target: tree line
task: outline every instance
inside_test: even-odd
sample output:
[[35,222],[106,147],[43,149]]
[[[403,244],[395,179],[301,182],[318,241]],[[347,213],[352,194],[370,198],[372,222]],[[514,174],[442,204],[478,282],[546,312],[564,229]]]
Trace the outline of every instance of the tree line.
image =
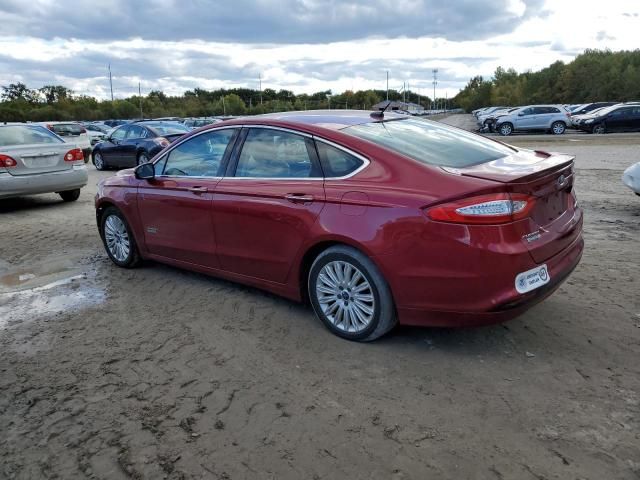
[[485,79],[481,76],[473,77],[452,101],[467,111],[491,105],[515,106],[533,104],[574,104],[601,101],[625,101],[640,100],[640,50],[614,52],[607,50],[587,50],[568,63],[558,61],[539,71],[519,73],[512,69],[505,69],[498,67],[491,79]]
[[[64,86],[48,85],[38,89],[31,89],[21,82],[1,87],[0,106],[0,121],[98,120],[113,119],[153,118],[172,116],[181,117],[200,117],[204,116],[258,114],[283,111],[335,108],[369,109],[387,97],[387,90],[374,90],[348,91],[334,95],[330,90],[307,94],[295,94],[291,91],[269,89],[257,90],[245,88],[221,89],[210,91],[198,88],[190,90],[179,96],[170,96],[161,91],[152,91],[145,96],[132,96],[127,98],[101,101],[89,96],[76,94]],[[389,99],[418,102],[428,109],[431,99],[410,91],[404,92],[389,90]]]

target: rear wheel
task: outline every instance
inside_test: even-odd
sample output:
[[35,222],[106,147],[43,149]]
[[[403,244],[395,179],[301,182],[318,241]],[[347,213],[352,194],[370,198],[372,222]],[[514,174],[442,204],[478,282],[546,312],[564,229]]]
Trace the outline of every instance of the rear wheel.
[[75,201],[79,198],[81,190],[79,189],[75,189],[73,190],[66,191],[60,192],[58,193],[64,202],[69,202]]
[[503,123],[499,128],[499,133],[504,136],[508,136],[512,134],[513,130],[513,126],[512,124],[507,122],[508,123]]
[[597,134],[602,134],[606,133],[606,128],[604,124],[597,124],[599,125],[595,125],[592,129],[592,133]]
[[103,214],[101,218],[101,234],[106,251],[113,262],[120,267],[129,268],[137,266],[141,260],[134,237],[126,220],[120,211],[114,207],[108,207]]
[[566,127],[565,123],[560,121],[559,121],[552,123],[551,129],[552,133],[556,135],[560,135],[565,133]]
[[329,330],[341,337],[356,341],[372,341],[383,335],[393,328],[396,323],[395,309],[390,289],[383,276],[372,261],[356,249],[345,246],[335,246],[324,251],[315,260],[309,272],[308,283],[309,297],[316,314]]
[[94,165],[97,170],[103,170],[106,168],[106,164],[103,157],[101,152],[95,152],[93,156],[93,161]]
[[140,165],[144,163],[148,163],[149,162],[149,158],[147,154],[144,152],[140,152],[137,158],[137,165]]

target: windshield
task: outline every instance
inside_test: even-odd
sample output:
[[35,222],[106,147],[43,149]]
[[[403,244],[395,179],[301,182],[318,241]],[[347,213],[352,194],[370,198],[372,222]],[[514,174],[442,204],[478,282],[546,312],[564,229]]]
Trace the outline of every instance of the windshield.
[[43,127],[34,125],[10,125],[0,127],[0,147],[19,145],[46,144],[54,144],[63,143],[65,142]]
[[604,115],[605,115],[620,108],[620,105],[614,105],[610,106],[606,106],[589,112],[589,114]]
[[342,132],[367,140],[401,154],[430,165],[462,168],[487,162],[513,154],[514,150],[506,146],[478,135],[431,121],[413,118],[381,122],[369,123],[347,127]]
[[190,132],[189,128],[183,124],[176,122],[158,122],[156,123],[146,123],[145,125],[150,128],[155,132],[160,135],[164,135],[181,134],[185,133]]

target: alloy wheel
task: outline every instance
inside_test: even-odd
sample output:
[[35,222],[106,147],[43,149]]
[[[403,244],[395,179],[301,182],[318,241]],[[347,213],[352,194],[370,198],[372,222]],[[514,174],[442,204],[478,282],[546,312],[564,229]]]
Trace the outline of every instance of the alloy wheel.
[[103,158],[100,152],[96,152],[94,156],[94,164],[96,168],[96,169],[101,170],[104,168],[104,163]]
[[107,247],[114,258],[120,262],[125,262],[129,256],[130,250],[130,241],[126,226],[122,220],[116,215],[111,214],[106,218],[104,225],[104,233]]
[[374,317],[376,309],[376,303],[372,287],[367,279],[361,271],[351,263],[344,261],[334,261],[325,265],[319,273],[316,284],[316,294],[318,302],[326,318],[339,330],[349,333],[359,332],[368,327]]

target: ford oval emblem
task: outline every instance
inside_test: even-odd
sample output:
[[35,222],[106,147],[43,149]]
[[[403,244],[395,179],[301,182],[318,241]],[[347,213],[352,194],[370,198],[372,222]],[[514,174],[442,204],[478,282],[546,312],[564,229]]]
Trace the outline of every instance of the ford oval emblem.
[[563,174],[558,177],[557,184],[559,188],[563,188],[568,182],[568,181],[567,177]]

